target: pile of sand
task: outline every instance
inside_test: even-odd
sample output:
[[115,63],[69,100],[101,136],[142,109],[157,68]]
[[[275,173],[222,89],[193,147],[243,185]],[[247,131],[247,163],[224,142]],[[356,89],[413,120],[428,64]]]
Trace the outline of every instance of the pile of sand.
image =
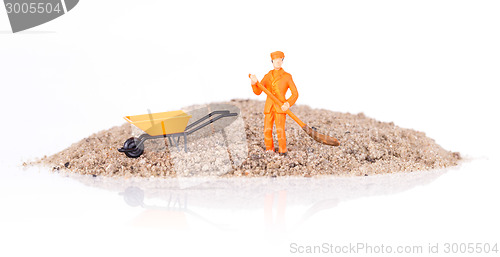
[[292,119],[288,118],[286,123],[288,157],[265,152],[263,136],[263,110],[264,102],[249,100],[231,100],[228,104],[241,111],[240,115],[225,129],[219,131],[209,127],[204,130],[191,134],[188,138],[188,153],[183,152],[182,141],[179,149],[168,145],[164,139],[146,141],[144,154],[137,159],[129,158],[117,151],[134,132],[132,126],[128,124],[98,132],[58,153],[35,162],[49,165],[53,170],[104,176],[119,176],[162,177],[208,175],[229,176],[276,176],[295,175],[299,176],[332,175],[362,176],[376,174],[437,169],[456,165],[460,159],[459,153],[447,151],[420,132],[396,126],[392,123],[380,122],[360,114],[340,113],[298,105],[292,107],[292,111],[307,124],[316,127],[318,132],[337,137],[341,144],[338,148],[320,144],[308,136]]

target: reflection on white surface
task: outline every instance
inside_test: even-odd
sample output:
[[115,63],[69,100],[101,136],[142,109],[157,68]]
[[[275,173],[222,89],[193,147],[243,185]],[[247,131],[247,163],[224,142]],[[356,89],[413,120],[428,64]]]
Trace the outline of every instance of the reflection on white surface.
[[[420,185],[425,185],[430,183],[446,172],[446,170],[431,171],[360,177],[340,177],[322,176],[310,178],[300,177],[228,178],[200,177],[163,179],[153,178],[116,178],[75,175],[63,175],[89,186],[117,193],[123,197],[124,204],[143,211],[134,221],[135,225],[158,226],[175,228],[188,227],[188,220],[196,219],[219,229],[245,229],[246,224],[241,222],[241,214],[236,220],[232,220],[232,211],[246,211],[252,214],[244,219],[250,219],[254,212],[259,212],[263,217],[262,224],[252,224],[266,229],[275,228],[280,230],[293,229],[313,217],[316,213],[336,207],[339,203],[359,198],[380,195],[389,195],[408,190]],[[210,214],[217,209],[218,215],[214,217]],[[290,220],[289,216],[296,218],[288,223],[284,220]]]
[[171,253],[187,256],[215,253],[231,256],[251,256],[274,253],[278,256],[288,255],[291,243],[306,244],[366,242],[371,243],[402,244],[468,240],[491,241],[498,235],[499,224],[494,222],[499,214],[492,202],[497,192],[496,182],[491,180],[493,161],[475,160],[453,169],[362,177],[330,177],[226,178],[132,179],[97,177],[51,173],[44,168],[36,167],[25,169],[6,165],[0,173],[0,196],[2,207],[0,214],[0,240],[8,243],[0,252],[18,256],[35,255],[41,252],[63,257],[77,248],[81,256],[93,255],[97,250],[103,254],[133,256],[142,254],[164,256]]

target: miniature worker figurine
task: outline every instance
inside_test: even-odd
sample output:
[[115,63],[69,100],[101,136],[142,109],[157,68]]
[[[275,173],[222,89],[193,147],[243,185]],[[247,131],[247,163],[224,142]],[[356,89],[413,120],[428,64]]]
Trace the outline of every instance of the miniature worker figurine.
[[[253,91],[256,95],[260,95],[263,91],[256,85],[259,83],[268,90],[282,102],[284,103],[281,107],[277,104],[268,96],[265,103],[264,112],[265,116],[264,121],[264,138],[266,150],[274,152],[274,144],[272,135],[273,129],[273,123],[275,123],[279,147],[279,153],[283,155],[287,154],[285,126],[286,116],[286,111],[292,106],[293,106],[298,98],[298,92],[290,74],[284,71],[282,68],[284,57],[284,53],[280,51],[271,53],[271,58],[274,69],[268,72],[264,77],[261,82],[258,81],[255,75],[250,75],[251,83]],[[289,88],[291,92],[291,96],[287,99],[285,97]]]

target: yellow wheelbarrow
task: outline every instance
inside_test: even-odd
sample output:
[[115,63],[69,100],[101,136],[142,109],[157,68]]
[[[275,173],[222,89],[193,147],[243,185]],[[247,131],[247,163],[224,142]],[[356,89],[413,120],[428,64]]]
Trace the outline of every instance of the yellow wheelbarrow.
[[192,116],[181,110],[177,111],[163,112],[131,116],[125,116],[124,119],[128,122],[134,125],[145,132],[138,137],[132,137],[126,140],[122,148],[118,149],[119,152],[123,152],[127,156],[131,158],[137,158],[143,154],[144,150],[144,142],[149,139],[168,138],[169,142],[171,146],[175,145],[178,149],[179,141],[182,136],[184,139],[184,149],[187,153],[187,136],[204,127],[222,118],[226,117],[237,116],[237,113],[233,113],[227,110],[222,110],[214,111],[194,122],[188,125],[187,124]]

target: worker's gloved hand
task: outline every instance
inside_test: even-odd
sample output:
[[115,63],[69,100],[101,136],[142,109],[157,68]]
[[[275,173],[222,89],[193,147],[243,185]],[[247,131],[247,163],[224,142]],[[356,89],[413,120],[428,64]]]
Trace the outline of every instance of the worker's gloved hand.
[[281,107],[282,111],[285,112],[289,109],[290,105],[288,102],[285,102]]
[[258,81],[256,76],[252,74],[251,76],[250,74],[251,84],[253,85],[257,83]]

